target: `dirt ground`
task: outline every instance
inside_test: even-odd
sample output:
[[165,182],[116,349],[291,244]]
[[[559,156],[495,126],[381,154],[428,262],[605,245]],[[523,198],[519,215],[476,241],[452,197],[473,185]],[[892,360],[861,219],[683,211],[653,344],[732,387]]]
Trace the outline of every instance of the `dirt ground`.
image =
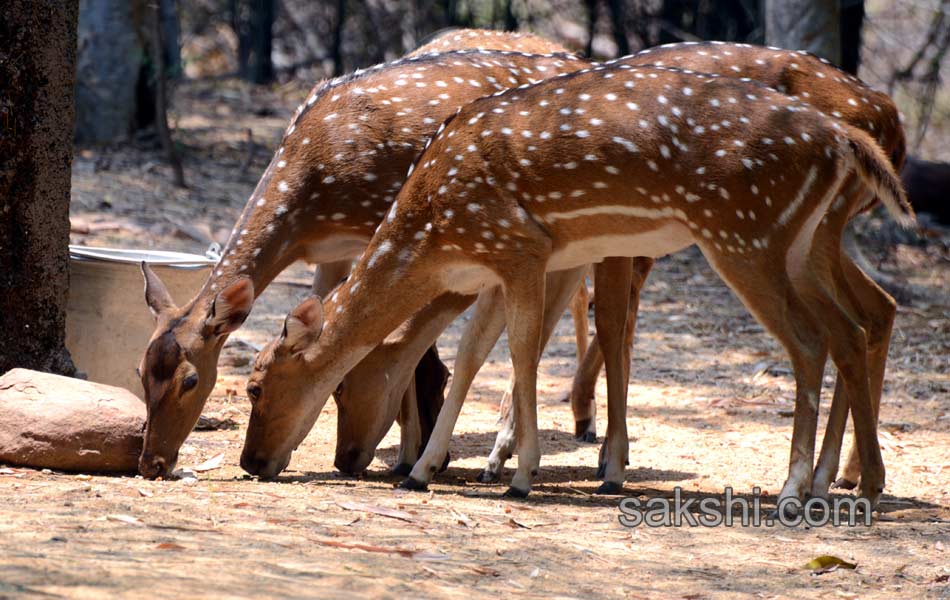
[[[364,478],[343,477],[332,468],[336,410],[331,402],[285,472],[275,483],[246,478],[238,464],[249,407],[243,392],[251,351],[277,333],[285,312],[306,293],[307,268],[293,267],[265,292],[246,326],[231,338],[207,414],[236,421],[236,428],[195,432],[181,451],[180,467],[204,467],[193,480],[163,481],[50,473],[0,466],[0,598],[27,596],[105,597],[404,596],[474,598],[513,594],[545,598],[889,597],[950,597],[950,321],[948,239],[945,232],[929,240],[868,249],[879,268],[919,287],[926,294],[898,312],[881,417],[881,440],[887,472],[887,490],[872,527],[627,528],[618,523],[620,497],[593,496],[598,445],[573,441],[570,409],[564,401],[575,365],[572,326],[565,316],[542,362],[539,387],[542,471],[528,501],[502,500],[504,486],[473,483],[494,440],[496,407],[510,371],[503,339],[476,381],[451,444],[452,464],[425,493],[401,492],[386,471],[397,455],[398,429],[393,427]],[[624,496],[669,498],[679,486],[689,498],[719,497],[727,485],[744,495],[759,485],[772,503],[784,479],[789,450],[794,384],[784,354],[719,281],[695,251],[660,260],[644,292],[629,390],[630,464]],[[79,152],[74,167],[73,213],[76,243],[200,251],[231,227],[301,91],[281,88],[263,97],[234,84],[218,82],[179,89],[178,139],[185,152],[189,190],[175,190],[160,156],[145,143]],[[858,566],[817,573],[804,566],[819,555],[835,555]],[[440,341],[443,358],[451,369],[462,322],[456,322]],[[598,387],[599,433],[605,428],[603,379]],[[249,153],[246,130],[250,126],[258,150]],[[829,366],[825,391],[826,409],[834,375]]]

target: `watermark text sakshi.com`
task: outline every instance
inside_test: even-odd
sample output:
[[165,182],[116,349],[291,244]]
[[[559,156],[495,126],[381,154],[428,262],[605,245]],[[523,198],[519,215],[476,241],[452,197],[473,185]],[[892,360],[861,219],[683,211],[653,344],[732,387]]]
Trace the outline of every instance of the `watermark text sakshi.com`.
[[801,525],[813,527],[870,525],[872,510],[868,499],[856,497],[811,498],[804,502],[794,498],[788,498],[779,503],[777,510],[762,507],[761,488],[754,487],[750,496],[736,495],[731,487],[725,487],[723,496],[693,497],[684,497],[682,488],[676,487],[673,491],[673,497],[656,497],[645,499],[633,497],[624,498],[619,504],[621,525],[628,527],[718,527],[722,526],[765,527],[781,526],[794,527]]

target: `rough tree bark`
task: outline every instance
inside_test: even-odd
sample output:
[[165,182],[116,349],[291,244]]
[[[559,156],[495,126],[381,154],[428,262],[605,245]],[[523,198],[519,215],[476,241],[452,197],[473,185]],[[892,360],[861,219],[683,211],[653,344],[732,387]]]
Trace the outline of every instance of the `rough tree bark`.
[[140,34],[140,3],[127,0],[80,0],[78,35],[79,45],[76,98],[76,141],[80,143],[108,143],[127,139],[134,132],[137,122],[137,86],[143,62],[144,46]]
[[18,366],[72,376],[76,370],[64,345],[68,273],[69,211],[77,42],[78,0],[14,0],[5,3],[0,24],[0,79],[4,88],[0,98],[0,374]]

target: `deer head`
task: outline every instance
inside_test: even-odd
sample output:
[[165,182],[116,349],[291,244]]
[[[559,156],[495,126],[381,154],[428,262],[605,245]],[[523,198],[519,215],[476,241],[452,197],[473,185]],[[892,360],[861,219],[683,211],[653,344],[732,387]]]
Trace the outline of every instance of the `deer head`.
[[[241,458],[241,466],[249,473],[265,478],[273,478],[286,467],[293,452],[309,431],[330,395],[330,387],[322,386],[326,391],[321,393],[319,385],[303,375],[307,368],[306,352],[320,337],[324,321],[323,310],[319,296],[311,296],[294,308],[286,318],[281,334],[261,351],[256,358],[254,368],[245,389],[252,406],[251,417]],[[301,403],[302,397],[311,401]]]
[[218,354],[228,334],[238,328],[248,316],[254,299],[253,286],[248,278],[238,278],[215,295],[205,310],[184,310],[177,307],[159,277],[143,262],[141,266],[145,282],[145,299],[156,321],[156,329],[151,338],[138,371],[146,394],[147,417],[143,451],[140,461],[140,472],[147,477],[165,476],[174,469],[179,449],[198,418],[205,397],[209,395],[216,381],[216,363]]

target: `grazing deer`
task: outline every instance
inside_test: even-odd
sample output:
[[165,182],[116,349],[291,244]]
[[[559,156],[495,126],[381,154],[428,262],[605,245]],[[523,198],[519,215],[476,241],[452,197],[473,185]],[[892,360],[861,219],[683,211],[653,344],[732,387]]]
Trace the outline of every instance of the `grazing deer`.
[[[694,43],[686,42],[645,50],[627,60],[633,63],[667,66],[754,80],[797,98],[872,135],[889,157],[896,172],[900,172],[905,159],[905,140],[898,109],[887,95],[872,89],[856,78],[839,70],[827,61],[805,52],[719,42]],[[894,299],[857,268],[851,258],[842,252],[840,270],[835,270],[841,288],[867,334],[872,406],[876,420],[879,412],[887,355],[896,308]],[[825,438],[815,475],[812,496],[826,496],[837,471],[847,407],[839,377]],[[581,360],[572,386],[571,399],[578,436],[591,431],[595,413],[594,388],[603,361],[596,335],[585,358]],[[838,223],[876,204],[874,197],[857,185],[854,175],[843,186],[849,196],[818,229],[818,237],[837,235]],[[630,312],[627,323],[635,322],[640,290],[652,265],[652,258],[634,258],[635,284],[630,292]],[[836,485],[854,488],[861,472],[856,442],[852,447],[843,475]],[[807,420],[817,422],[817,408],[801,412]],[[506,420],[498,440],[509,440],[504,431],[512,426]],[[499,442],[491,455],[506,454]],[[633,329],[626,330],[631,342]]]
[[[874,503],[883,489],[884,473],[870,401],[864,332],[838,297],[841,292],[831,272],[839,255],[838,247],[814,246],[816,229],[836,202],[845,178],[856,172],[860,185],[876,194],[899,223],[912,223],[913,214],[885,155],[868,135],[800,101],[751,82],[660,67],[636,67],[623,60],[492,95],[467,105],[445,123],[410,170],[410,175],[349,279],[322,303],[311,297],[290,313],[279,342],[260,354],[251,380],[256,392],[243,457],[279,471],[312,426],[330,393],[352,368],[398,326],[443,292],[470,294],[501,284],[515,377],[513,392],[519,463],[508,494],[526,496],[539,465],[535,389],[546,272],[580,267],[609,257],[662,256],[696,243],[722,278],[790,354],[796,375],[798,406],[817,404],[826,344],[842,376],[858,432],[862,493]],[[462,402],[451,389],[426,449],[404,485],[423,488],[441,463]],[[626,420],[610,397],[626,393],[626,383],[609,391],[608,447],[604,487],[617,489],[621,485],[627,451]],[[601,273],[613,275],[611,298],[628,293],[632,275],[628,260],[607,260]],[[612,346],[607,356],[623,356],[623,328],[601,342]],[[782,494],[802,497],[807,490],[797,481]],[[810,256],[828,256],[812,271]],[[608,366],[608,372],[625,369],[622,363]]]
[[579,68],[586,64],[570,54],[533,55],[514,52],[471,50],[413,57],[359,71],[355,74],[318,84],[294,116],[277,151],[248,202],[215,269],[197,295],[184,307],[176,307],[161,281],[144,265],[146,301],[156,318],[156,327],[140,366],[148,413],[140,472],[147,477],[163,476],[173,468],[179,449],[196,422],[216,380],[216,360],[228,336],[244,322],[256,297],[285,267],[300,258],[319,265],[313,292],[324,295],[345,273],[350,261],[363,250],[402,184],[408,166],[441,122],[459,107],[481,96]]
[[[807,101],[827,113],[833,113],[852,125],[878,135],[879,142],[897,168],[904,155],[904,137],[893,101],[813,55],[743,44],[691,43],[667,45],[625,59],[629,64],[672,63],[698,71],[749,77]],[[371,462],[374,450],[392,422],[411,366],[419,351],[435,340],[440,329],[428,327],[422,312],[413,318],[412,324],[402,327],[397,340],[389,340],[371,353],[344,378],[340,391],[336,466],[347,472],[359,472]],[[847,254],[840,257],[847,288],[867,333],[875,414],[878,406],[891,327],[895,312],[894,301],[856,269]],[[500,294],[481,299],[466,329],[478,335],[480,351],[473,364],[457,364],[452,390],[464,396],[472,379],[500,333],[504,321],[497,318],[503,306]],[[593,442],[593,387],[604,359],[596,339],[577,372],[572,397],[577,418],[576,434]],[[846,403],[839,386],[822,452],[811,495],[826,495],[837,468]],[[513,452],[514,434],[509,402],[503,401],[503,423],[487,466],[478,479],[485,482],[497,480],[506,459]],[[633,284],[630,290],[630,311],[625,324],[627,344],[632,340],[639,294],[654,260],[642,257],[633,260]],[[563,275],[556,281],[549,278],[546,287],[552,299],[545,308],[545,320],[560,315],[562,305],[556,300],[564,285],[577,285]],[[865,193],[858,188],[857,196],[840,205],[835,214],[844,219],[866,204]],[[844,480],[856,481],[860,469],[854,445]],[[835,230],[834,224],[823,223],[815,234],[820,237]],[[572,301],[586,312],[587,299],[579,293]],[[814,463],[805,449],[799,463]],[[433,308],[447,322],[453,317]],[[808,448],[808,441],[797,443],[799,448]]]

